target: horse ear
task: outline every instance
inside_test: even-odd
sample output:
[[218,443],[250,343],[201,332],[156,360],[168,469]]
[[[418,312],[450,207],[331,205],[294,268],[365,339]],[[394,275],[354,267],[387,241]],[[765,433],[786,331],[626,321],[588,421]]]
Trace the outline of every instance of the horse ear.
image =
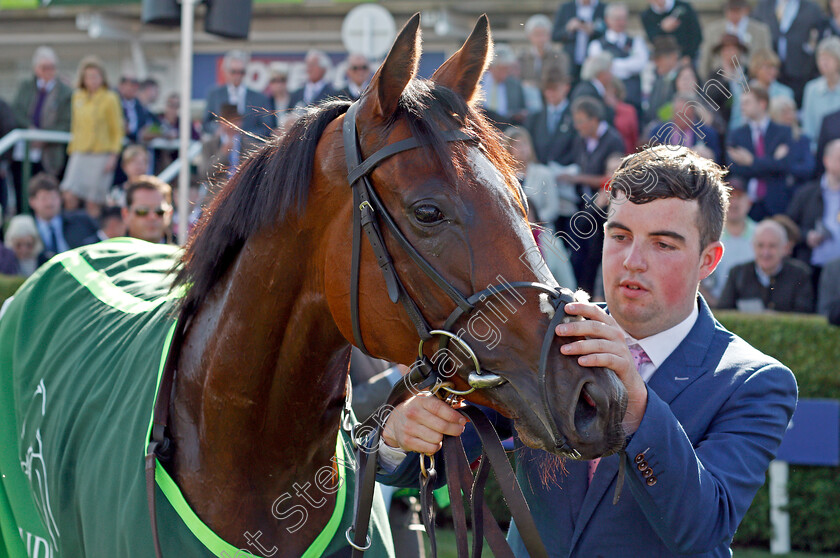
[[374,104],[373,108],[375,116],[387,119],[396,111],[399,99],[406,86],[416,75],[421,54],[420,14],[416,13],[405,25],[398,35],[386,58],[371,80],[368,92]]
[[433,75],[431,79],[436,83],[452,90],[461,95],[468,103],[472,103],[476,98],[479,90],[478,84],[492,57],[492,42],[489,23],[487,15],[483,14],[477,22],[472,32],[462,47],[445,62]]

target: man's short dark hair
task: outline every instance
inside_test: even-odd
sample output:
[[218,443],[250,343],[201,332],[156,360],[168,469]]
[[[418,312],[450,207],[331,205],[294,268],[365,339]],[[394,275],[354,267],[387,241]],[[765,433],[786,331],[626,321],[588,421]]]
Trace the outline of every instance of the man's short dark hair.
[[700,235],[700,250],[720,239],[729,202],[729,188],[724,180],[725,170],[714,162],[685,147],[669,145],[657,145],[625,157],[620,167],[616,170],[610,183],[610,194],[612,199],[623,194],[634,204],[644,204],[658,199],[677,198],[688,201],[697,200],[699,207],[697,224]]
[[662,56],[681,52],[679,45],[675,38],[670,35],[660,35],[653,40],[653,58],[655,59]]
[[600,101],[593,97],[587,96],[577,98],[572,104],[571,109],[572,114],[579,112],[582,112],[590,118],[597,118],[599,121],[604,120],[605,112],[603,105]]
[[763,103],[765,107],[769,107],[770,98],[768,90],[759,84],[751,83],[750,88],[745,94],[752,94],[756,99],[758,101]]
[[129,184],[126,190],[126,207],[131,208],[133,203],[134,193],[138,190],[151,190],[161,192],[165,202],[171,205],[172,201],[172,191],[171,186],[167,183],[154,176],[148,175],[143,175]]
[[41,190],[59,192],[59,182],[57,178],[51,174],[44,172],[40,172],[31,178],[28,185],[28,196],[30,199],[35,197]]

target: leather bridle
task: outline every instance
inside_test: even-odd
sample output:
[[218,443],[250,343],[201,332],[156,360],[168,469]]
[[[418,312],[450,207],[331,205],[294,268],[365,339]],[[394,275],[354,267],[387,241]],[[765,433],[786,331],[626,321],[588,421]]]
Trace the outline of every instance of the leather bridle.
[[[398,153],[426,146],[414,136],[385,146],[363,160],[356,125],[356,116],[361,103],[357,101],[349,107],[343,123],[343,138],[348,175],[353,197],[353,227],[350,300],[353,334],[356,346],[368,355],[361,329],[359,309],[359,280],[361,249],[361,230],[365,232],[383,275],[390,301],[402,303],[420,338],[419,354],[410,374],[397,384],[385,404],[391,408],[420,390],[428,390],[439,395],[443,390],[451,394],[441,398],[450,403],[477,389],[488,389],[500,386],[509,380],[498,374],[483,372],[476,356],[465,340],[451,331],[458,319],[470,315],[478,304],[504,292],[522,289],[534,289],[547,295],[554,312],[541,348],[538,380],[545,419],[535,412],[552,436],[555,452],[580,457],[557,426],[550,409],[546,379],[549,353],[556,325],[568,317],[564,310],[565,304],[576,301],[571,290],[535,282],[517,282],[494,285],[469,296],[464,295],[444,277],[415,249],[396,224],[371,183],[369,176],[380,163]],[[361,556],[367,546],[367,532],[375,478],[377,452],[383,421],[375,415],[353,429],[352,436],[355,445],[362,449],[359,453],[360,478],[356,486],[356,512],[354,523],[347,532],[347,540],[356,550],[353,556]],[[439,329],[431,327],[410,295],[396,272],[393,260],[384,242],[382,224],[401,249],[456,304],[455,308]],[[446,348],[451,339],[472,360],[474,368],[467,378],[470,390],[456,390],[423,353],[424,343],[436,336],[440,337],[439,349]],[[516,519],[524,541],[530,534],[538,542],[526,543],[532,556],[546,554],[532,521]],[[446,142],[477,140],[459,129],[443,132]],[[481,420],[470,410],[467,417],[478,427]],[[453,474],[460,478],[465,471],[462,465],[457,465]],[[490,439],[489,433],[478,430],[483,442]],[[522,497],[522,508],[528,509]],[[508,500],[513,510],[512,496]]]

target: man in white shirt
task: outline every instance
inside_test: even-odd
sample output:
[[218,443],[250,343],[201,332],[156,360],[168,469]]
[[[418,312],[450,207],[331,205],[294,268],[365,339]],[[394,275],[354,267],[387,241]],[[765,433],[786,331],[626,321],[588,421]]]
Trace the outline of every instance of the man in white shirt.
[[271,103],[265,95],[247,87],[245,83],[247,68],[250,58],[247,53],[237,50],[232,50],[225,54],[222,62],[223,84],[211,89],[207,96],[206,107],[203,122],[204,133],[211,134],[217,129],[222,106],[226,104],[234,105],[242,117],[241,128],[245,131],[260,137],[267,137],[272,130],[273,120]]
[[[563,474],[546,477],[554,458],[544,452],[527,448],[516,438],[517,476],[540,535],[551,556],[675,556],[679,555],[728,556],[731,539],[759,487],[764,483],[766,469],[778,448],[796,404],[797,385],[789,369],[753,348],[717,323],[698,290],[698,283],[714,270],[723,253],[720,237],[728,197],[721,167],[683,147],[657,146],[626,158],[613,177],[602,260],[606,307],[580,302],[565,306],[567,313],[588,319],[559,325],[555,333],[565,341],[561,353],[578,356],[580,366],[611,368],[628,391],[628,407],[622,424],[628,441],[624,452],[588,462],[565,460]],[[461,415],[435,397],[417,396],[398,406],[387,419],[382,438],[380,462],[386,472],[379,480],[391,484],[408,484],[418,469],[416,455],[400,463],[401,451],[432,453],[440,449],[442,434],[459,435],[465,428]],[[515,522],[507,537],[515,556],[527,555]],[[615,491],[621,461],[626,467],[624,495],[615,503],[607,495]],[[476,457],[475,443],[466,443],[469,459]],[[444,465],[438,457],[435,465],[440,479]],[[511,427],[503,417],[496,428]]]
[[629,11],[625,3],[610,3],[605,10],[605,21],[607,29],[603,37],[591,42],[588,49],[588,57],[596,56],[602,52],[607,51],[613,56],[611,70],[612,75],[622,80],[626,89],[625,101],[637,107],[637,111],[641,111],[642,96],[641,83],[641,75],[649,61],[649,52],[644,39],[640,36],[629,36],[626,31],[629,15]]

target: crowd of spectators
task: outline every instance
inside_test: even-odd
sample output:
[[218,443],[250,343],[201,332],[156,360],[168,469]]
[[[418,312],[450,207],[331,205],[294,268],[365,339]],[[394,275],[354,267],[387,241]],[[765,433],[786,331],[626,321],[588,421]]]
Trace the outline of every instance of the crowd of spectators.
[[[656,144],[683,144],[729,168],[732,193],[724,238],[725,256],[717,271],[701,287],[710,304],[753,311],[839,312],[834,278],[840,257],[840,1],[830,0],[822,7],[812,0],[725,0],[721,15],[702,24],[691,3],[680,0],[651,0],[642,13],[632,13],[624,3],[579,0],[560,3],[553,17],[536,14],[524,22],[523,49],[500,43],[482,82],[482,108],[505,136],[540,229],[539,238],[553,269],[567,283],[599,295],[601,229],[606,217],[605,195],[611,173],[622,156]],[[9,272],[13,258],[19,273],[31,272],[34,260],[72,246],[66,232],[53,240],[45,223],[60,218],[75,222],[86,216],[99,237],[141,230],[136,220],[160,221],[162,242],[172,240],[172,195],[151,187],[129,196],[134,186],[171,163],[178,152],[147,148],[152,140],[178,138],[179,94],[166,95],[161,112],[151,110],[161,92],[158,82],[124,71],[112,90],[102,62],[90,57],[81,61],[73,88],[56,77],[57,56],[49,47],[38,47],[33,57],[32,76],[23,82],[11,104],[0,103],[0,126],[4,132],[17,127],[71,131],[70,145],[30,143],[31,181],[24,190],[23,145],[14,151],[0,193],[0,201],[8,218],[20,212],[25,190],[33,216],[19,215],[8,222],[1,271]],[[351,52],[341,65],[341,77],[327,53],[311,49],[303,60],[305,80],[300,88],[290,89],[288,64],[272,65],[264,92],[249,88],[249,54],[236,50],[226,53],[221,64],[222,83],[206,92],[205,113],[191,132],[204,146],[192,202],[211,192],[207,181],[227,179],[258,139],[283,133],[305,107],[335,96],[357,99],[376,70],[366,57]],[[39,211],[45,175],[56,178],[64,208]],[[154,194],[161,196],[131,209],[134,199]],[[194,208],[190,223],[201,213]]]

